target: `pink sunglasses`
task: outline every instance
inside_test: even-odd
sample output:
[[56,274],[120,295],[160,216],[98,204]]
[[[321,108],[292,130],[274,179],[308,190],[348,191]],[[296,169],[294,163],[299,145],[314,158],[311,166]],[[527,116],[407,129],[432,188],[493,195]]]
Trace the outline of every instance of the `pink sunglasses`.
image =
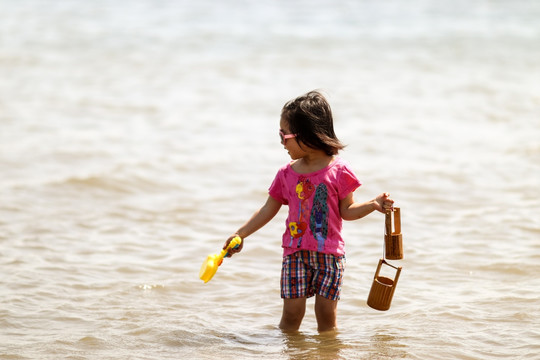
[[287,139],[294,138],[298,135],[294,134],[285,134],[280,128],[279,133],[282,144]]

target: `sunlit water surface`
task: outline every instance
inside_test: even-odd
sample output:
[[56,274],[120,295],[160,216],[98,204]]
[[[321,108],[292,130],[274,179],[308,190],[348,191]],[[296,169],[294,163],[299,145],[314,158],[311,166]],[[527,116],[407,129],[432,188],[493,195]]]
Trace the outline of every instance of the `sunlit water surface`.
[[[0,358],[5,359],[476,359],[537,358],[540,351],[540,46],[540,3],[533,1],[255,1],[84,1],[6,0],[0,4],[0,258]],[[389,312],[378,312],[365,305],[373,275],[382,251],[384,216],[378,213],[344,226],[347,249],[347,266],[336,334],[317,334],[311,301],[299,334],[283,334],[277,327],[283,305],[279,295],[280,239],[286,215],[285,207],[271,223],[247,240],[243,253],[225,261],[213,280],[205,285],[197,278],[200,265],[208,254],[219,252],[224,240],[261,205],[277,169],[289,159],[277,136],[281,106],[288,100],[316,87],[325,90],[334,110],[336,132],[348,146],[342,154],[364,184],[355,194],[356,200],[366,200],[388,190],[401,208],[405,258],[391,263],[404,267]]]

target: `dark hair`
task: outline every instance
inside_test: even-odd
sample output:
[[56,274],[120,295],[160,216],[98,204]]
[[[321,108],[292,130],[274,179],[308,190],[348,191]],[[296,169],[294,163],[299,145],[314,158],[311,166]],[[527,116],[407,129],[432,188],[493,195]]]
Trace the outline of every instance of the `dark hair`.
[[300,142],[311,148],[323,150],[328,155],[336,155],[344,146],[339,140],[334,132],[333,123],[333,118],[330,106],[325,97],[319,91],[311,91],[286,103],[282,110],[281,116],[288,123],[291,133],[296,134],[296,139]]

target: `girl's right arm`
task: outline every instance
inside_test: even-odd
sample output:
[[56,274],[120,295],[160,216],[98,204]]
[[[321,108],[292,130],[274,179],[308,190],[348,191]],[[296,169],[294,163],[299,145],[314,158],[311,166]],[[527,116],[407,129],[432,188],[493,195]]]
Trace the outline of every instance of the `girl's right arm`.
[[[238,236],[244,240],[244,239],[258,230],[268,223],[271,219],[275,217],[282,205],[279,201],[268,195],[266,202],[260,209],[255,212],[249,220],[232,235],[228,238],[224,245],[223,249],[226,249],[231,240],[236,236]],[[231,256],[241,251],[243,247],[244,242],[243,240],[238,248],[229,250],[228,256]]]

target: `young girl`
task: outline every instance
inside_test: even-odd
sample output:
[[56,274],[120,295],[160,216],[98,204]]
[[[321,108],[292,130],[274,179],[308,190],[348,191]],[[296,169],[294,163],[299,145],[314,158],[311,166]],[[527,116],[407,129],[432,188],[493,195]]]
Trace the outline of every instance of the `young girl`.
[[[365,203],[356,203],[353,198],[353,192],[361,184],[345,162],[336,155],[344,147],[334,133],[331,109],[323,95],[316,91],[312,91],[285,104],[281,112],[280,131],[281,142],[293,161],[280,168],[270,188],[266,203],[226,241],[224,249],[236,235],[244,239],[258,230],[271,220],[283,205],[289,206],[286,230],[282,237],[283,257],[281,280],[281,296],[284,301],[280,328],[284,331],[297,331],[304,317],[307,297],[315,296],[315,312],[319,333],[336,329],[337,302],[340,296],[345,259],[344,242],[341,235],[342,220],[353,220],[361,218],[376,210],[383,212],[392,208],[394,202],[386,192]],[[229,251],[229,257],[242,250],[244,242],[237,248]]]

